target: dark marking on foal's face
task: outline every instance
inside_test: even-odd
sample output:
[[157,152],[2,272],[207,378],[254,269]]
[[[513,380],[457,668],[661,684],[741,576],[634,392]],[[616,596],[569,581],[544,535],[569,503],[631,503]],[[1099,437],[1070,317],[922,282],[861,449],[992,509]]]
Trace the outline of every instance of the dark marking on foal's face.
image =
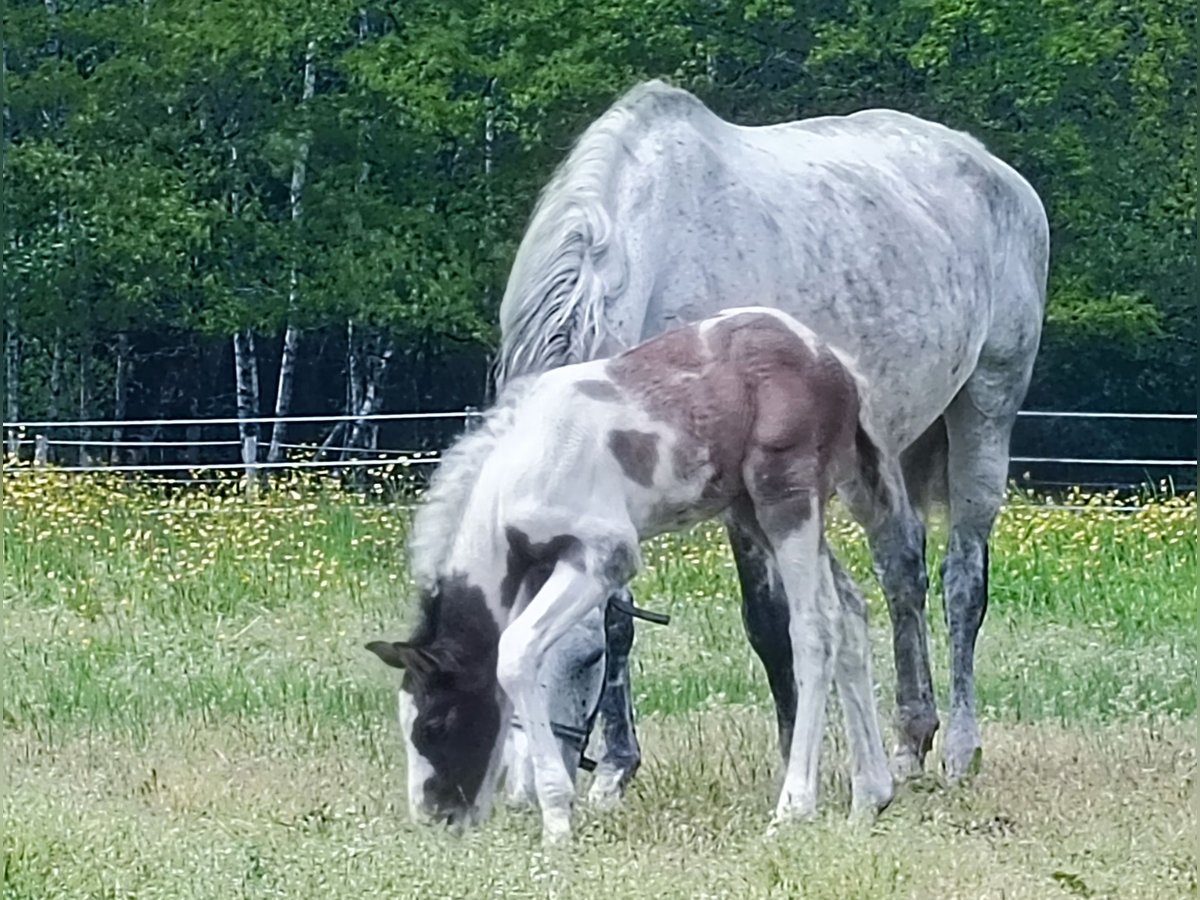
[[617,402],[622,398],[619,389],[611,382],[596,379],[579,381],[575,385],[576,390],[585,396],[591,399],[603,402]]
[[654,433],[631,430],[613,430],[608,437],[608,446],[627,477],[638,484],[648,487],[653,484],[654,474],[658,459],[658,436]]
[[388,665],[405,671],[401,686],[414,710],[408,735],[411,768],[421,762],[412,758],[414,753],[423,758],[428,773],[418,803],[433,819],[453,823],[463,821],[476,806],[500,733],[500,706],[496,675],[499,630],[487,606],[481,589],[458,577],[441,581],[424,606],[431,617],[419,642],[374,642],[366,646]]
[[500,586],[501,605],[506,609],[512,609],[523,583],[527,586],[527,596],[531,598],[540,590],[558,562],[562,561],[583,570],[583,546],[579,539],[571,535],[563,534],[538,543],[531,542],[527,534],[519,528],[508,526],[505,531],[509,546],[506,562],[506,571]]

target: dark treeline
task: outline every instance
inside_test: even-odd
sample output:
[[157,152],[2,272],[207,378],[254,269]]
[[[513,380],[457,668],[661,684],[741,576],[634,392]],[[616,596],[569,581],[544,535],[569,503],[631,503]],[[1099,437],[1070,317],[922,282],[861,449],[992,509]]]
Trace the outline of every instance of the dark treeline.
[[[482,400],[499,296],[534,198],[577,134],[623,91],[645,77],[664,77],[696,93],[722,115],[747,125],[887,105],[968,130],[1030,178],[1048,206],[1053,232],[1051,295],[1045,339],[1029,403],[1034,409],[1195,410],[1196,91],[1195,4],[1187,0],[1047,4],[1037,0],[919,0],[913,3],[645,0],[359,3],[9,0],[3,30],[5,420],[456,409]],[[1020,430],[1018,451],[1033,455],[1191,456],[1195,432],[1189,427],[1059,423]],[[444,441],[444,428],[395,432],[407,444]],[[325,439],[326,432],[262,433],[263,457],[274,439]],[[370,446],[373,430],[348,428],[334,440]]]

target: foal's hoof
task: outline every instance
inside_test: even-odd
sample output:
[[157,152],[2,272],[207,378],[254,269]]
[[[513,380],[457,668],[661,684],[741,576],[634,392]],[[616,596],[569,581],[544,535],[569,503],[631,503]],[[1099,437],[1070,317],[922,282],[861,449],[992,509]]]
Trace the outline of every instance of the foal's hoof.
[[780,799],[768,827],[768,835],[772,835],[780,828],[795,823],[805,823],[814,821],[816,817],[816,805],[815,798],[786,796]]
[[571,828],[569,818],[553,817],[544,818],[542,840],[543,847],[549,849],[567,847],[571,841]]

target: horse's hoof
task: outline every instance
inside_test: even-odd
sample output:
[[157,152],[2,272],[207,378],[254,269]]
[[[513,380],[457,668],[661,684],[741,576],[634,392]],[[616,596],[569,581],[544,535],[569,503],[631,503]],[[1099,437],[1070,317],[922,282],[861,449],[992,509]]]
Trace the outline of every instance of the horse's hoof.
[[977,726],[973,721],[960,724],[953,722],[947,734],[943,754],[943,766],[946,779],[952,784],[959,783],[979,773],[982,765],[982,751],[981,740]]
[[923,762],[918,755],[908,750],[896,749],[889,761],[889,770],[894,780],[899,783],[916,779],[922,777],[924,773]]
[[595,778],[588,792],[588,803],[592,808],[602,811],[610,811],[618,807],[622,803],[624,792],[624,779],[622,771],[615,769],[606,769],[602,767],[597,770]]

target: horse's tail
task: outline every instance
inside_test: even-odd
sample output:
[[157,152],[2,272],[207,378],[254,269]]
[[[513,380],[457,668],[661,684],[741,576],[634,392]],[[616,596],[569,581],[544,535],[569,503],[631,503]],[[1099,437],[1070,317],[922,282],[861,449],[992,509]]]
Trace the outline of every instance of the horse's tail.
[[596,357],[607,335],[606,303],[623,289],[627,275],[627,257],[612,217],[613,187],[627,158],[628,130],[646,117],[645,107],[665,97],[678,101],[677,95],[690,96],[653,81],[632,90],[585,130],[541,195],[515,258],[499,312],[501,337],[493,374],[497,388],[514,377]]
[[619,291],[624,269],[622,247],[613,234],[613,224],[601,196],[573,184],[572,157],[560,177],[550,184],[535,212],[534,218],[518,250],[500,310],[501,342],[492,373],[497,390],[516,377],[595,357],[607,333],[605,319],[606,299]]
[[940,417],[915,441],[901,453],[897,465],[887,459],[888,451],[875,435],[866,406],[861,404],[855,437],[856,472],[854,492],[857,496],[856,505],[861,511],[872,510],[873,516],[904,514],[907,508],[928,513],[935,504],[945,503],[948,495],[948,447],[944,422]]

